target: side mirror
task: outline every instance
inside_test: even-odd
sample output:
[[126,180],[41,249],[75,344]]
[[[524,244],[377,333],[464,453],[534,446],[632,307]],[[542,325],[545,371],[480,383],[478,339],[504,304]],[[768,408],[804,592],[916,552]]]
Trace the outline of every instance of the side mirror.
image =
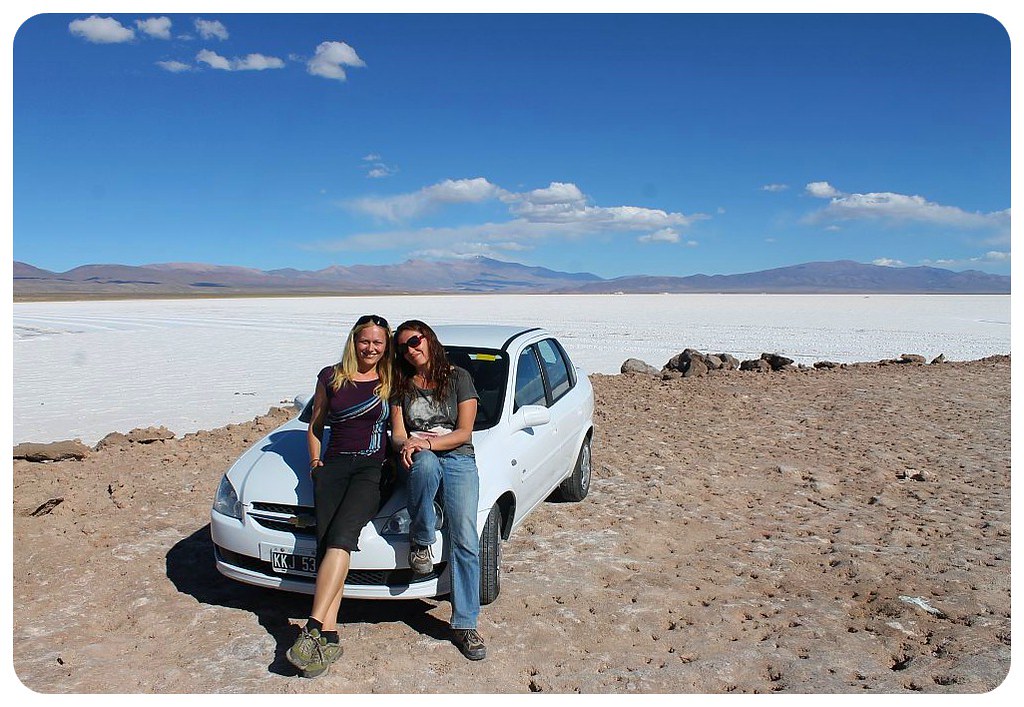
[[550,410],[546,407],[538,405],[525,405],[515,412],[511,419],[511,424],[513,431],[521,430],[543,425],[549,423],[551,419]]

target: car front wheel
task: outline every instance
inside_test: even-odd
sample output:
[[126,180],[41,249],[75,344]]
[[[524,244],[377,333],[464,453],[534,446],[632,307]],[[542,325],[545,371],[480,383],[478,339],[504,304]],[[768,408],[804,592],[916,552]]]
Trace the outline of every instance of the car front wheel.
[[480,542],[480,605],[487,605],[496,600],[500,592],[500,577],[502,546],[501,528],[502,516],[499,508],[496,503],[490,511],[482,532]]
[[572,473],[559,486],[559,494],[563,500],[575,502],[581,501],[588,495],[591,479],[592,468],[591,447],[591,440],[589,436],[584,439]]

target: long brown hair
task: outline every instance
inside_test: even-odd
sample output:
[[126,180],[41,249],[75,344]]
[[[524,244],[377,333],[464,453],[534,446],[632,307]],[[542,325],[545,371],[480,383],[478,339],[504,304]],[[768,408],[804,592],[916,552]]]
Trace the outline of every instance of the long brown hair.
[[394,333],[395,349],[395,372],[393,386],[396,397],[400,399],[413,394],[413,377],[416,373],[415,367],[406,360],[404,351],[400,351],[397,342],[401,332],[411,330],[424,337],[427,341],[429,358],[427,366],[427,382],[433,384],[436,399],[447,399],[452,385],[452,369],[445,351],[430,326],[419,320],[407,320],[398,326]]

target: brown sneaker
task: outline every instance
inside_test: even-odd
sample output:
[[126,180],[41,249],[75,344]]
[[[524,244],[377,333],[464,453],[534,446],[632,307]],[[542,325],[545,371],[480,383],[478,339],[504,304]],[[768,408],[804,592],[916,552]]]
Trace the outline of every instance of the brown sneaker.
[[452,628],[452,641],[469,660],[483,660],[486,656],[486,647],[482,638],[476,629],[458,629]]
[[409,565],[413,572],[414,576],[423,576],[431,573],[434,567],[431,548],[429,546],[411,545],[409,556]]

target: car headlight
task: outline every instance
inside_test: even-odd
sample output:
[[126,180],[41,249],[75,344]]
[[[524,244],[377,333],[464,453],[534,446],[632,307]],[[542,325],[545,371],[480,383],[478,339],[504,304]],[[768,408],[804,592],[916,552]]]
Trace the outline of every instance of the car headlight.
[[230,517],[238,519],[242,519],[242,505],[238,499],[237,493],[225,474],[224,474],[216,493],[213,505],[213,510]]
[[[411,523],[411,518],[408,509],[403,507],[384,521],[380,533],[383,536],[408,535]],[[443,510],[435,500],[434,507],[436,519],[436,528],[441,529],[444,524]]]

